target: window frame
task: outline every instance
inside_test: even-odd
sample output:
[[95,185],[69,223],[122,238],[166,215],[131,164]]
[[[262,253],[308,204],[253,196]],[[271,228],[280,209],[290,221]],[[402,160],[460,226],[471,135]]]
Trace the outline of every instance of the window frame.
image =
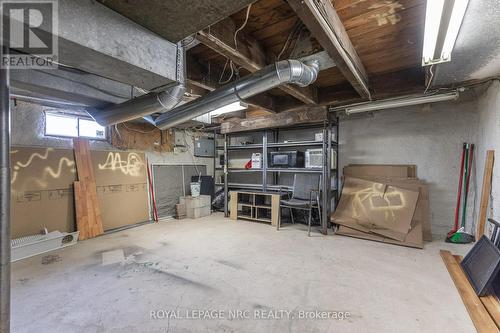
[[[90,117],[74,114],[63,113],[47,111],[44,111],[44,137],[73,138],[80,138],[97,141],[108,141],[108,127],[103,126],[104,130],[104,136],[103,138],[87,136],[80,135],[80,119],[85,120],[96,121]],[[73,136],[60,134],[51,134],[47,133],[47,116],[48,114],[56,116],[76,119],[77,136]]]

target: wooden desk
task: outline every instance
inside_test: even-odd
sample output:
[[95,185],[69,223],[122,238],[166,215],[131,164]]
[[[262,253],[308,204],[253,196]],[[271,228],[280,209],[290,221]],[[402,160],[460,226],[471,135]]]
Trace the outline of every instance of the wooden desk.
[[271,225],[276,226],[278,222],[279,216],[280,199],[281,195],[278,193],[272,192],[230,191],[230,217],[232,220],[243,219],[268,223],[271,223]]

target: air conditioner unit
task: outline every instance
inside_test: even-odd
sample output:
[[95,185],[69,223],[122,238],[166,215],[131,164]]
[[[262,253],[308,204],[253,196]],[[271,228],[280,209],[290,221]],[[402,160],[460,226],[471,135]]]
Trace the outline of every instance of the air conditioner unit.
[[[321,168],[323,167],[323,149],[319,148],[320,149],[307,149],[305,153],[305,167],[308,168],[312,169]],[[331,169],[336,169],[337,167],[337,153],[336,151],[332,149],[331,154]]]

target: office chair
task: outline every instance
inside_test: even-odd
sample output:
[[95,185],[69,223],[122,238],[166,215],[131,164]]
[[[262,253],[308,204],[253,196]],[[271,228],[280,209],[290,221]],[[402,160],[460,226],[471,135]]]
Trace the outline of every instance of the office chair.
[[318,211],[321,224],[320,188],[321,175],[317,174],[295,174],[293,184],[292,195],[287,199],[280,200],[279,216],[277,226],[277,230],[279,230],[281,223],[281,208],[289,208],[292,221],[294,224],[293,213],[293,209],[305,210],[309,212],[308,221],[308,236],[310,236],[311,228],[312,211],[315,207]]

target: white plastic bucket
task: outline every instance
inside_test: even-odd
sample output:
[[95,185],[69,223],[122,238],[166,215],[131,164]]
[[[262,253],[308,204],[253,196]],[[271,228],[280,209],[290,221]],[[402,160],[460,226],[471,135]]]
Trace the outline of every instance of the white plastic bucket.
[[192,182],[190,183],[191,195],[192,197],[196,197],[200,196],[201,184],[202,183],[196,182]]

